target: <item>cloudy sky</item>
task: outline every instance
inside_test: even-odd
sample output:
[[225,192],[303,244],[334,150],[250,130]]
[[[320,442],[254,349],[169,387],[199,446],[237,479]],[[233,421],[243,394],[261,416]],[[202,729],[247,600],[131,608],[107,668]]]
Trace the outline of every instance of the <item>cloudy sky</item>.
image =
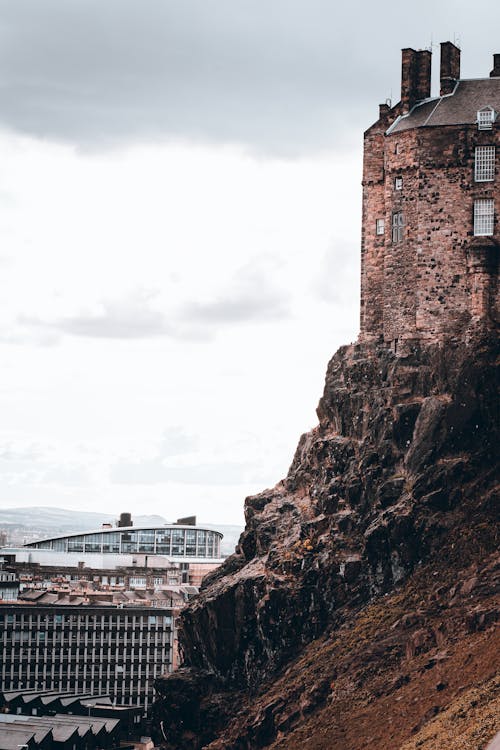
[[137,513],[159,513],[170,519],[190,513],[213,523],[241,523],[244,497],[276,483],[286,473],[300,434],[313,426],[327,362],[338,346],[357,336],[362,131],[376,118],[380,101],[399,98],[400,48],[460,40],[463,77],[487,77],[494,52],[500,52],[500,8],[496,2],[469,2],[371,3],[335,3],[331,0],[0,0],[0,502],[3,507],[38,505]]

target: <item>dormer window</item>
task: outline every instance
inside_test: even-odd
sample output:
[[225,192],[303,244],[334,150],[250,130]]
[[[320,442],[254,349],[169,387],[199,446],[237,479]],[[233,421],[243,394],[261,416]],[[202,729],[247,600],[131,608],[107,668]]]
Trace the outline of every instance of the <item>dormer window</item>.
[[477,112],[477,122],[479,130],[488,130],[492,129],[492,126],[496,119],[497,114],[493,108],[487,105]]
[[397,190],[402,190],[403,188],[403,178],[400,176],[396,176],[394,182],[394,189]]

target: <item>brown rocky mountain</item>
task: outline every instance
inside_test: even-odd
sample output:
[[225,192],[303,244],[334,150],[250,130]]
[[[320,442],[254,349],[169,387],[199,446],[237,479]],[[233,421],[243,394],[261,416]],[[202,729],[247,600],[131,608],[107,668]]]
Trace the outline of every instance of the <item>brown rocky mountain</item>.
[[246,527],[235,555],[207,579],[199,597],[183,612],[181,640],[186,664],[179,672],[157,682],[160,698],[154,706],[154,739],[167,750],[282,748],[337,748],[341,750],[483,748],[499,728],[498,634],[500,563],[498,555],[498,349],[495,335],[480,333],[467,344],[416,346],[410,356],[397,357],[385,348],[366,343],[341,348],[329,363],[324,392],[318,407],[319,426],[301,438],[289,475],[273,489],[246,500]]
[[[257,748],[329,750],[482,750],[500,729],[499,612],[498,502],[500,427],[498,399],[498,210],[500,191],[495,159],[500,149],[500,54],[488,79],[462,81],[459,49],[449,41],[441,44],[441,96],[431,100],[431,51],[403,49],[401,102],[381,105],[378,120],[365,132],[361,264],[361,329],[358,343],[340,349],[331,360],[318,410],[319,425],[301,439],[288,475],[278,486],[246,500],[246,526],[235,554],[206,579],[200,595],[183,611],[180,639],[185,659],[183,670],[156,683],[160,697],[154,707],[155,740],[166,750],[253,750]],[[487,175],[480,172],[486,153],[491,161]]]

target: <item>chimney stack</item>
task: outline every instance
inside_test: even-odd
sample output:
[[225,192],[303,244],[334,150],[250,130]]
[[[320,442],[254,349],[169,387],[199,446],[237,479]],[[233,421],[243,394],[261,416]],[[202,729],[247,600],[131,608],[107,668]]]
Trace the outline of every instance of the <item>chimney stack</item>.
[[121,513],[118,522],[117,526],[121,528],[124,527],[130,527],[133,525],[132,520],[131,514],[129,513]]
[[494,67],[492,71],[490,73],[490,77],[500,77],[500,54],[495,54],[493,55],[494,61]]
[[460,57],[461,53],[459,48],[449,41],[441,43],[440,74],[440,96],[452,93],[455,87],[457,81],[460,77]]
[[413,106],[418,102],[429,97],[431,90],[431,52],[427,50],[415,50],[411,48],[406,48],[402,50],[402,66],[401,99],[403,113],[410,111]]

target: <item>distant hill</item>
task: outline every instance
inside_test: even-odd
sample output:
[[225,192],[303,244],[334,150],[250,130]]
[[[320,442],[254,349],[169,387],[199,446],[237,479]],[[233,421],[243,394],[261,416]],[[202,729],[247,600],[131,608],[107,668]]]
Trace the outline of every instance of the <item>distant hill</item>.
[[[97,529],[104,523],[116,523],[117,515],[87,511],[78,511],[49,507],[37,506],[20,508],[0,509],[0,526],[6,530],[13,529],[21,529],[27,532],[38,534],[42,537],[60,533],[80,532]],[[225,535],[221,546],[222,554],[227,555],[232,553],[243,529],[241,526],[219,524],[219,525],[199,523],[199,525],[219,531]],[[133,515],[133,524],[139,526],[155,526],[170,523],[164,517],[157,515]]]

